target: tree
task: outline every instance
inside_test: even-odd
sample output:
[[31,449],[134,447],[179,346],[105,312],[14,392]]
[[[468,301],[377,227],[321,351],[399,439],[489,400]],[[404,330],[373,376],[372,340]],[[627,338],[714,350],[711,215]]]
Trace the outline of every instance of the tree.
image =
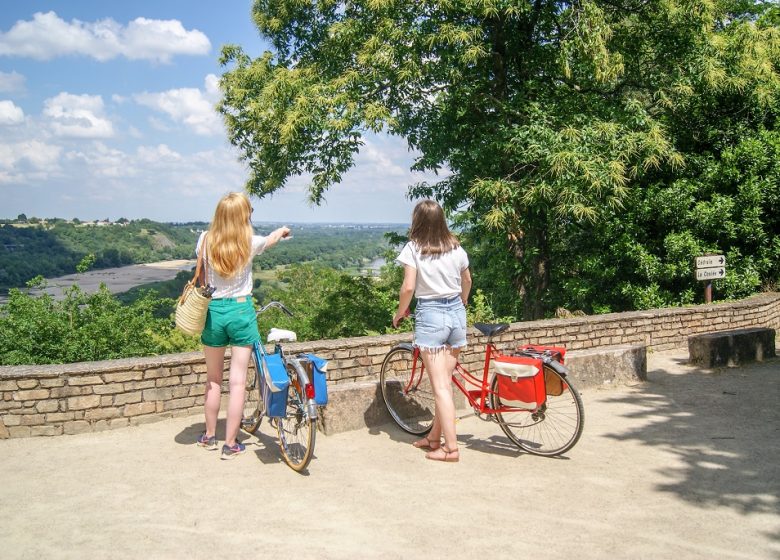
[[260,317],[261,333],[264,337],[270,327],[294,329],[300,340],[328,339],[373,334],[382,334],[392,328],[391,321],[400,282],[386,281],[345,274],[330,268],[308,264],[293,265],[278,274],[282,286],[269,289],[266,300],[281,300],[295,315],[291,318],[278,311],[270,310]]
[[[488,242],[492,255],[502,261],[520,307],[513,311],[526,318],[537,318],[550,311],[552,285],[565,286],[572,253],[560,249],[573,239],[585,245],[650,184],[671,185],[704,149],[696,131],[674,129],[715,116],[722,138],[741,130],[773,126],[779,88],[777,10],[771,3],[730,0],[613,1],[395,0],[326,1],[256,0],[253,20],[274,49],[253,60],[237,46],[223,47],[221,63],[232,67],[222,77],[223,98],[220,104],[232,143],[240,148],[251,170],[246,189],[261,196],[278,190],[294,175],[310,174],[309,196],[315,203],[349,169],[366,130],[400,135],[421,154],[413,166],[421,171],[448,168],[452,174],[437,183],[413,185],[410,195],[436,197],[450,210],[465,209],[459,223]],[[588,268],[600,267],[598,257]]]
[[[197,349],[200,341],[174,330],[173,323],[169,317],[160,318],[156,316],[158,310],[172,306],[173,301],[161,299],[148,292],[130,305],[124,307],[103,284],[96,293],[87,294],[75,285],[65,291],[64,299],[58,301],[47,294],[36,296],[15,288],[10,291],[8,301],[0,307],[0,365],[66,363],[151,355]],[[40,276],[27,284],[31,288],[44,288],[46,282]]]
[[76,271],[79,273],[84,273],[90,270],[95,263],[96,259],[96,255],[91,253],[84,256],[80,262],[76,266]]

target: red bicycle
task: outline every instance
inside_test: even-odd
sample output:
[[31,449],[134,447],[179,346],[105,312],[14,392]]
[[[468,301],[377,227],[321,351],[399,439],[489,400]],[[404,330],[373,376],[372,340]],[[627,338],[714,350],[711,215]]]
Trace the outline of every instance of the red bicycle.
[[[565,348],[527,345],[510,354],[501,353],[491,339],[507,330],[509,324],[487,324],[477,323],[473,326],[488,337],[485,347],[484,367],[481,378],[474,376],[459,363],[453,372],[453,383],[464,395],[480,419],[497,422],[509,439],[520,448],[530,453],[545,456],[556,456],[568,451],[577,443],[583,431],[584,411],[581,398],[568,377],[568,369],[563,365]],[[419,350],[409,343],[401,343],[390,349],[383,362],[380,377],[382,397],[391,416],[402,430],[418,436],[427,434],[431,428],[434,414],[434,398],[429,378],[425,373]]]

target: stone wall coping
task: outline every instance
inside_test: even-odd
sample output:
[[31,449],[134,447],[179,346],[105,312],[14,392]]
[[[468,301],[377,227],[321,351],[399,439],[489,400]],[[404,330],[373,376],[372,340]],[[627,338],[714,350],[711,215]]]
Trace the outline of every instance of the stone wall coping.
[[646,348],[646,345],[642,344],[622,344],[620,345],[611,345],[601,346],[584,349],[579,349],[567,351],[565,356],[564,363],[570,357],[580,357],[596,355],[617,354],[623,353],[627,351]]
[[728,330],[708,333],[704,333],[696,335],[692,335],[688,337],[688,340],[725,338],[730,338],[747,335],[761,333],[773,333],[775,329],[767,328],[745,328],[743,329]]
[[[755,307],[780,301],[780,292],[768,292],[749,297],[742,300],[648,310],[585,316],[569,318],[560,318],[511,323],[510,330],[514,332],[546,328],[563,328],[605,323],[628,322],[636,319],[659,318],[689,315],[692,311],[705,314],[709,312],[721,313],[729,309],[737,310]],[[46,365],[0,366],[0,379],[33,378],[51,378],[66,374],[87,374],[96,371],[103,373],[122,371],[134,371],[176,365],[201,364],[204,358],[201,351],[192,352],[101,361]],[[285,351],[293,354],[303,352],[327,352],[379,345],[392,345],[413,340],[411,332],[391,335],[366,336],[328,340],[322,340],[284,344]],[[476,341],[482,341],[485,337],[475,329],[471,328],[469,334]],[[272,345],[266,345],[270,351]]]
[[80,362],[65,364],[28,365],[12,366],[0,366],[0,379],[31,378],[51,378],[69,374],[87,374],[97,372],[106,373],[144,370],[168,366],[198,364],[203,362],[203,353],[199,351],[191,352],[119,359],[88,362]]

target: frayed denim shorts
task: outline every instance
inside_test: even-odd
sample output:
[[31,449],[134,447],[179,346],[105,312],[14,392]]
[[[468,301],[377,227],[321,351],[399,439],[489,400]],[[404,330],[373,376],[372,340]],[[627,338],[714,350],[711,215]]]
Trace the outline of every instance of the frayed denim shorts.
[[466,311],[460,296],[450,298],[440,299],[424,299],[418,300],[415,315],[415,333],[414,344],[422,350],[435,351],[445,347],[462,348],[466,346]]

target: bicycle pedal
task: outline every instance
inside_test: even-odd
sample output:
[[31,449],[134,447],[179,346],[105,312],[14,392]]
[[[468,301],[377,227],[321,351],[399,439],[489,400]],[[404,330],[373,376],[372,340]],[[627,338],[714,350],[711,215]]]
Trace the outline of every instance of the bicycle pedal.
[[[253,419],[249,418],[242,418],[242,419],[240,423],[242,429],[247,428],[245,427],[250,426],[254,425],[254,423]],[[261,417],[258,422],[258,427],[262,422],[262,417]]]

